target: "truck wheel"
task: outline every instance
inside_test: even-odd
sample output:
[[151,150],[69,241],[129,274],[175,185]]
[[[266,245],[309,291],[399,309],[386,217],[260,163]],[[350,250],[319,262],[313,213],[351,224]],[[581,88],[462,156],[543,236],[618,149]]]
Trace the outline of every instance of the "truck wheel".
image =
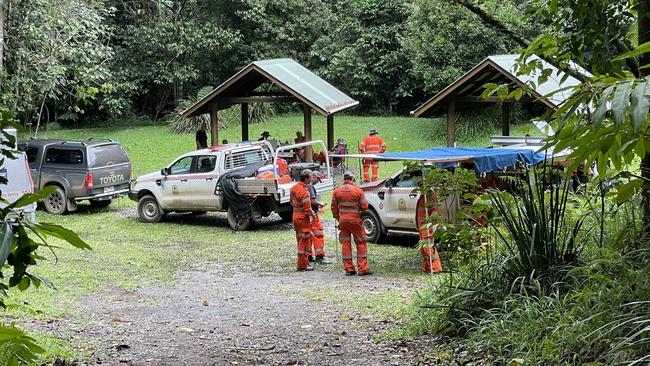
[[67,198],[64,190],[60,187],[56,187],[56,190],[51,194],[43,200],[44,207],[49,214],[60,215],[65,214],[67,207]]
[[288,223],[292,222],[293,214],[294,213],[290,210],[288,211],[284,211],[278,212],[278,214],[283,222]]
[[232,230],[239,231],[244,231],[248,229],[251,225],[253,221],[250,217],[240,218],[238,222],[233,211],[229,206],[227,213],[227,220],[229,225]]
[[383,241],[386,237],[386,233],[382,223],[379,218],[375,212],[371,210],[368,210],[361,213],[362,226],[366,235],[366,241],[373,243],[379,243]]
[[90,203],[92,207],[97,208],[104,208],[109,206],[112,202],[112,200],[90,200]]
[[155,197],[147,195],[139,199],[138,206],[138,214],[141,220],[142,221],[148,223],[155,223],[161,221],[165,214],[164,210],[160,206]]

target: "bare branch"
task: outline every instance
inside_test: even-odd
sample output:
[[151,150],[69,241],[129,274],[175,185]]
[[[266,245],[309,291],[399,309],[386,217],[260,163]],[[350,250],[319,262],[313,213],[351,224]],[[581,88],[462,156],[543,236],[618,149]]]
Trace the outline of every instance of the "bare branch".
[[522,36],[516,32],[510,29],[503,23],[499,20],[495,18],[473,3],[469,0],[452,0],[466,8],[479,17],[488,25],[493,28],[505,34],[518,44],[524,48],[529,47],[530,41],[526,39]]
[[[519,45],[526,48],[530,45],[530,41],[525,38],[518,33],[512,30],[502,22],[486,12],[469,0],[453,0],[453,1],[469,10],[480,18],[489,26],[506,35],[507,36]],[[582,82],[586,81],[585,75],[572,66],[563,64],[551,57],[537,55],[542,59],[562,71],[572,76]]]

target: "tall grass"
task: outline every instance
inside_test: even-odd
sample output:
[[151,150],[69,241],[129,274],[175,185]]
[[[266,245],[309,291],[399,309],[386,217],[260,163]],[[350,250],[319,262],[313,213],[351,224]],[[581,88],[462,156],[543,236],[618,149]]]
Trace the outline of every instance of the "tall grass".
[[[485,260],[454,275],[454,281],[430,286],[420,292],[415,304],[422,309],[409,317],[407,329],[412,333],[434,333],[447,341],[435,346],[439,354],[455,354],[450,359],[459,364],[480,361],[487,364],[507,364],[514,359],[522,359],[524,364],[547,365],[646,365],[650,362],[650,241],[645,236],[623,246],[611,240],[600,246],[597,238],[581,228],[591,211],[575,206],[591,199],[572,196],[565,181],[548,181],[549,175],[543,171],[529,171],[526,181],[520,181],[518,196],[511,196],[496,192],[492,193],[493,208],[503,220],[497,227],[499,241],[494,244]],[[605,238],[612,238],[634,226],[639,216],[629,214],[629,210],[639,208],[628,202],[629,207],[618,207],[606,212]],[[590,220],[586,225],[590,225],[598,220]],[[587,244],[590,250],[582,251]]]
[[570,193],[571,180],[561,176],[558,182],[547,181],[554,176],[552,167],[544,166],[541,170],[533,169],[526,170],[526,179],[517,181],[514,195],[500,191],[489,192],[489,198],[498,216],[492,222],[508,256],[503,274],[513,281],[519,278],[534,277],[548,277],[552,284],[564,270],[558,267],[575,265],[585,245],[577,240],[584,221],[584,216],[572,221],[567,216],[567,206]]

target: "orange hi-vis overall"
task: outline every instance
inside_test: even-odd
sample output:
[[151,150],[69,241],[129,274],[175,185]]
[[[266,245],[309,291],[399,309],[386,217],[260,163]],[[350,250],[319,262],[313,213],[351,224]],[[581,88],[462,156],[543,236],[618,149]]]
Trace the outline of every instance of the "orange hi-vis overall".
[[317,257],[325,257],[326,254],[324,249],[325,239],[323,229],[323,225],[320,219],[318,212],[315,212],[310,224],[311,224],[311,246],[313,246],[313,251],[310,246],[308,253],[309,256],[314,255]]
[[[375,135],[366,136],[363,140],[360,145],[360,153],[365,154],[377,154],[386,152],[387,145],[382,138],[375,134]],[[372,181],[377,181],[378,169],[379,163],[371,159],[363,159],[363,177],[364,181],[369,181],[369,171],[372,166]]]
[[[417,203],[416,214],[416,222],[418,227],[420,240],[428,240],[433,238],[434,232],[433,227],[425,227],[427,217],[433,212],[439,211],[439,208],[430,208],[437,199],[434,192],[425,199],[425,195],[421,195]],[[434,244],[433,246],[422,246],[419,251],[422,256],[422,270],[427,273],[433,272],[437,273],[442,271],[442,265],[437,251]]]
[[307,252],[310,250],[311,242],[311,229],[310,218],[314,216],[311,206],[311,202],[308,190],[306,186],[303,182],[299,182],[290,189],[290,202],[293,208],[293,225],[296,233],[297,245],[297,269],[306,269],[309,264]]
[[367,251],[367,245],[365,239],[365,233],[362,227],[360,215],[360,211],[366,211],[368,208],[368,203],[365,198],[365,194],[360,188],[353,185],[351,180],[346,180],[342,186],[335,189],[332,195],[331,211],[334,217],[339,223],[339,238],[342,248],[342,256],[344,268],[346,272],[351,272],[355,271],[353,260],[351,242],[353,236],[356,244],[357,260],[357,268],[359,273],[363,273],[368,272]]

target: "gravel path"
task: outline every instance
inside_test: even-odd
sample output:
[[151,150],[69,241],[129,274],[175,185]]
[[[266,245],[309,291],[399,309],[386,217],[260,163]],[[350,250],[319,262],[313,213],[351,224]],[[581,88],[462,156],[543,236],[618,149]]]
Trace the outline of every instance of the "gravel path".
[[85,320],[62,324],[63,320],[42,325],[53,332],[63,327],[92,340],[79,346],[91,356],[86,362],[93,364],[170,365],[403,365],[418,364],[420,357],[432,346],[425,340],[374,342],[371,337],[379,332],[390,328],[393,324],[362,316],[330,299],[315,301],[308,296],[310,289],[352,296],[356,293],[412,288],[413,283],[405,280],[376,277],[345,277],[340,273],[324,271],[278,275],[250,274],[227,274],[223,268],[212,267],[204,271],[184,272],[172,287],[150,287],[131,292],[115,288],[105,290],[104,294],[86,297],[79,306]]

